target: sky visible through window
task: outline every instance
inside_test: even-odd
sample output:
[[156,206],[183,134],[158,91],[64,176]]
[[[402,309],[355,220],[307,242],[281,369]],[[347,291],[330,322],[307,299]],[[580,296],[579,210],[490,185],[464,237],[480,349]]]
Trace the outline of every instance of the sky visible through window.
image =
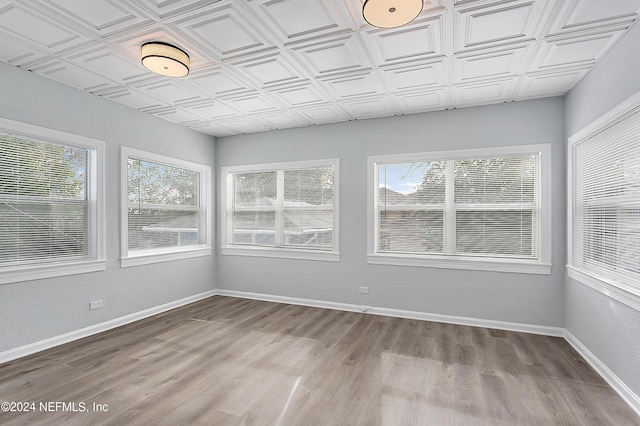
[[380,165],[379,170],[379,188],[386,188],[405,195],[415,192],[417,188],[422,182],[426,171],[427,163],[409,163],[387,164]]

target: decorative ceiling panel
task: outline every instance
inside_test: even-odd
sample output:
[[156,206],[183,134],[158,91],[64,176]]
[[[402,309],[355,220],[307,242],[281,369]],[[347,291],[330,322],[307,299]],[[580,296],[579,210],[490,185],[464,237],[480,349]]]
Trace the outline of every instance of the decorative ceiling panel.
[[4,2],[0,2],[0,33],[16,39],[43,51],[53,54],[89,43],[90,39],[72,29],[63,22],[57,22],[51,17],[28,6],[12,2],[2,7]]
[[277,49],[267,38],[265,28],[254,21],[241,2],[230,0],[222,0],[180,16],[173,20],[170,25],[178,32],[183,34],[191,40],[198,43],[218,60],[224,61],[230,58],[268,51]]
[[366,69],[370,69],[372,65],[368,59],[363,45],[355,33],[349,35],[328,41],[315,43],[299,47],[293,49],[294,54],[301,63],[307,66],[307,69],[313,78],[320,78],[336,74]]
[[291,57],[287,52],[283,52],[251,59],[232,63],[236,70],[242,74],[247,79],[253,82],[256,87],[263,88],[270,86],[290,83],[293,82],[303,80],[303,72],[296,67],[295,63]]
[[341,103],[342,106],[352,118],[360,119],[381,117],[395,115],[395,107],[390,97],[377,95],[369,97],[359,98],[348,100]]
[[239,110],[233,108],[220,101],[202,101],[182,106],[183,109],[205,120],[209,121],[224,118],[231,118],[239,115]]
[[45,0],[37,2],[39,7],[51,12],[58,20],[94,33],[103,37],[136,27],[142,26],[151,22],[151,18],[146,16],[129,1],[123,0]]
[[251,5],[260,18],[275,34],[281,44],[286,45],[310,39],[319,38],[351,31],[353,25],[344,12],[343,2],[338,0],[327,1],[317,0],[249,0]]
[[487,3],[485,2],[477,6],[474,2],[472,6],[456,10],[454,14],[455,38],[455,51],[459,52],[464,50],[485,48],[494,46],[531,41],[536,38],[539,27],[542,23],[541,18],[545,17],[545,8],[548,7],[549,2],[545,0],[530,1],[516,0]]
[[374,30],[365,32],[365,38],[378,66],[382,66],[400,62],[444,56],[445,52],[443,29],[444,31],[443,15],[418,19],[412,24],[395,30]]
[[297,108],[310,105],[323,103],[326,102],[326,97],[317,86],[308,82],[296,85],[291,85],[287,87],[281,87],[273,90],[271,93],[285,103],[289,107]]
[[149,110],[158,109],[164,105],[155,99],[149,97],[138,92],[134,89],[124,88],[118,88],[120,89],[99,91],[95,92],[101,96],[114,101],[138,110]]
[[446,61],[428,62],[423,61],[399,66],[384,68],[382,75],[386,85],[392,94],[399,91],[413,91],[417,89],[422,89],[435,86],[441,86],[447,83],[446,73],[447,65]]
[[474,51],[472,54],[461,54],[454,58],[453,70],[453,74],[456,81],[465,82],[480,79],[497,78],[501,78],[518,75],[521,70],[523,60],[527,53],[527,46],[523,45],[515,48],[499,50],[483,51],[480,53]]
[[[0,61],[207,134],[221,136],[299,126],[438,110],[567,94],[637,21],[640,0],[424,0],[422,13],[411,24],[395,29],[373,28],[361,16],[362,0],[0,0]],[[140,64],[140,46],[149,41],[165,42],[182,48],[190,55],[190,75],[178,80],[152,74]]]
[[443,109],[448,109],[451,104],[449,90],[443,86],[442,88],[426,91],[409,92],[396,95],[393,99],[397,110],[406,113],[422,112]]
[[21,67],[26,67],[35,62],[40,61],[48,57],[48,54],[35,48],[8,36],[0,32],[0,61],[13,65]]
[[592,30],[599,27],[605,27],[618,24],[629,24],[637,19],[637,12],[640,7],[640,0],[626,0],[604,1],[582,0],[567,0],[559,3],[563,7],[557,14],[558,18],[549,32],[553,34],[579,31],[582,30]]
[[548,96],[563,95],[576,85],[579,80],[588,72],[589,68],[575,70],[570,70],[562,72],[546,72],[532,73],[525,76],[521,77],[516,97],[520,99],[527,99]]
[[54,80],[58,81],[85,91],[92,92],[109,88],[116,87],[116,83],[108,80],[86,69],[67,62],[62,60],[51,60],[40,64],[32,69],[35,72]]
[[469,106],[487,104],[491,103],[506,102],[513,99],[513,93],[516,83],[515,79],[506,79],[504,80],[495,80],[470,83],[454,86],[452,93],[452,104],[455,106]]

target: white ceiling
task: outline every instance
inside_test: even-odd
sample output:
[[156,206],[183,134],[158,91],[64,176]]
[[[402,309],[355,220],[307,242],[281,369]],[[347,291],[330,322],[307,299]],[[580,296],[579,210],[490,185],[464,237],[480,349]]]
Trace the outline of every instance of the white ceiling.
[[[369,26],[360,15],[363,0],[0,0],[0,60],[204,133],[221,136],[324,123],[403,114],[559,95],[567,93],[624,34],[638,16],[640,0],[425,0],[422,14],[411,25],[386,31]],[[187,78],[175,79],[154,75],[140,65],[140,46],[147,41],[163,41],[182,47],[191,56],[191,72]]]

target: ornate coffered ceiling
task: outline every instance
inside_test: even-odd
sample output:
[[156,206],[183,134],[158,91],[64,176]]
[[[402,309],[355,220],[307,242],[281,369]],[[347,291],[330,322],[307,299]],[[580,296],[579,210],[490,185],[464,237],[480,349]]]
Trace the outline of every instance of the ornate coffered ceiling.
[[[566,94],[634,23],[640,9],[640,0],[425,0],[422,14],[411,24],[400,28],[383,30],[368,26],[360,14],[363,0],[0,0],[0,60],[201,132],[217,136],[412,113]],[[140,65],[140,46],[147,41],[163,41],[182,47],[191,56],[191,73],[185,78],[175,79],[154,75]]]

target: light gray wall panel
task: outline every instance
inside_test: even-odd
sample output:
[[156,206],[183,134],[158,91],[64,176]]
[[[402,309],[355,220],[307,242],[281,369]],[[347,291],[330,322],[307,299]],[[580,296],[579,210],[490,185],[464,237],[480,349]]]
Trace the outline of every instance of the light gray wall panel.
[[[0,285],[0,352],[15,348],[214,289],[214,256],[120,269],[120,251],[119,189],[120,181],[120,146],[123,145],[207,164],[214,165],[214,138],[192,131],[110,101],[102,99],[25,71],[0,63],[0,117],[94,138],[105,141],[106,159],[106,251],[108,262],[107,271],[49,279]],[[89,312],[89,301],[103,299],[104,308]]]
[[[218,255],[218,288],[233,290],[460,316],[550,326],[563,326],[563,293],[565,229],[565,175],[563,169],[565,161],[563,119],[564,103],[561,97],[540,100],[335,124],[235,136],[216,139],[216,158],[218,174],[221,166],[340,157],[341,165],[341,259],[340,263]],[[552,143],[553,193],[553,270],[551,276],[412,267],[369,265],[366,258],[366,226],[367,156],[375,155],[541,143]],[[369,286],[368,295],[358,294],[358,286]]]
[[[636,395],[640,395],[640,312],[589,288],[569,278],[566,278],[565,325],[568,331],[581,341],[588,349],[634,391]],[[566,98],[566,125],[567,137],[572,135],[640,90],[640,26],[636,23],[622,40],[601,60],[587,76]]]

